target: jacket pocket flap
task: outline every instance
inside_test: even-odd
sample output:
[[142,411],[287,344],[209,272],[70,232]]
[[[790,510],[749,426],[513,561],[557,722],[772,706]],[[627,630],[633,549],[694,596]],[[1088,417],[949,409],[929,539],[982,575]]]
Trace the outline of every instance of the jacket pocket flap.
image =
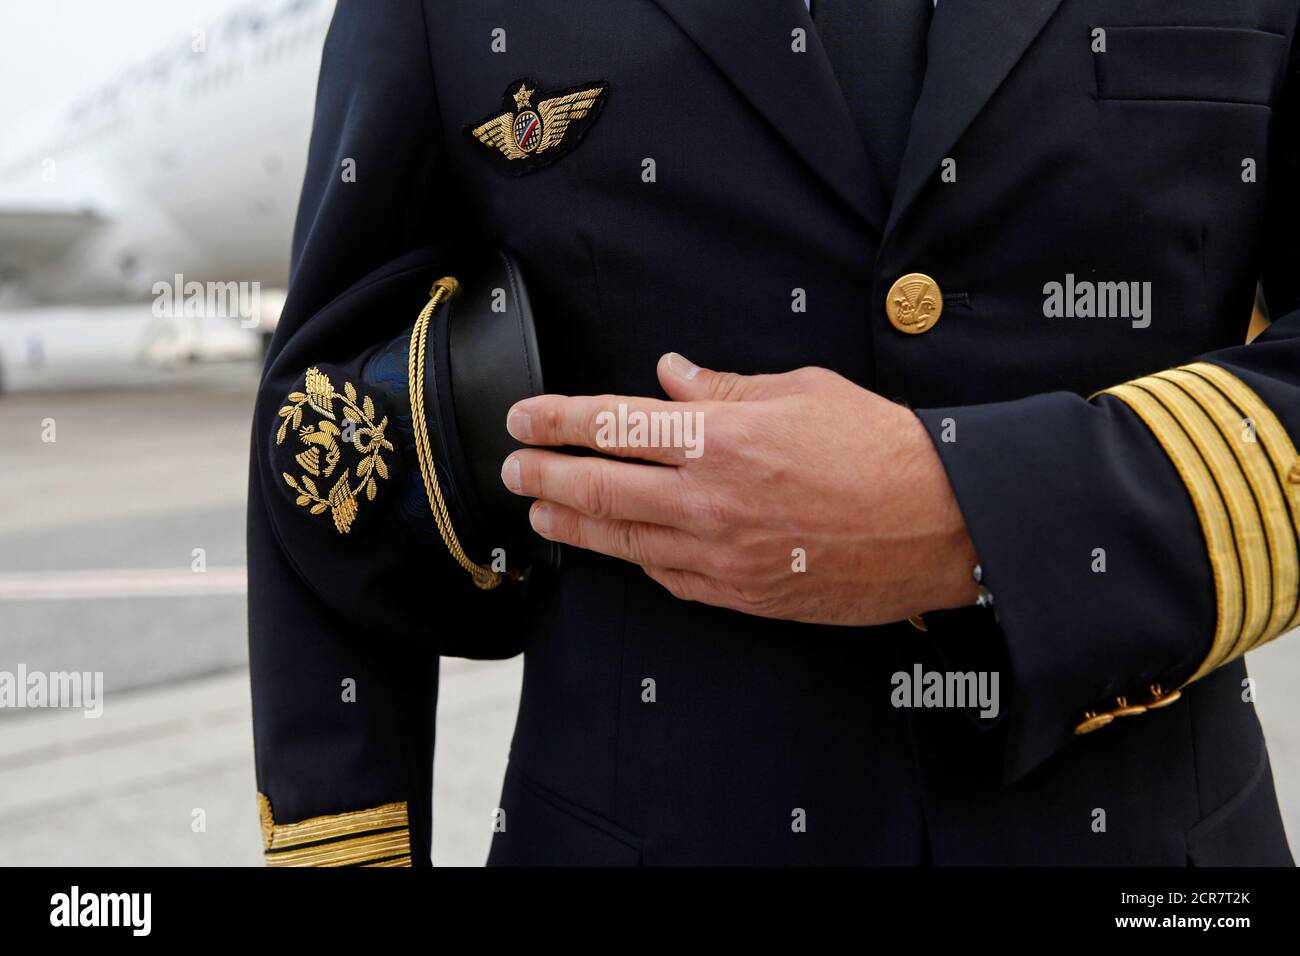
[[1191,101],[1268,105],[1280,80],[1287,47],[1285,36],[1256,30],[1218,27],[1137,26],[1105,28],[1106,51],[1094,53],[1098,94],[1102,100]]

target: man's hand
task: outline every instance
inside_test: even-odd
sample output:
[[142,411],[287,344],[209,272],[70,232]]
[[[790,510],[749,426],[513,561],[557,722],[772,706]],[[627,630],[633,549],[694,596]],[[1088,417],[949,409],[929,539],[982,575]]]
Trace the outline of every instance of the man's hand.
[[510,412],[507,425],[514,438],[534,446],[585,446],[623,461],[528,448],[508,457],[502,479],[517,494],[538,498],[529,515],[534,529],[544,537],[634,562],[677,597],[767,617],[846,625],[869,625],[898,621],[925,611],[974,603],[978,591],[970,576],[976,555],[942,465],[923,426],[912,412],[822,368],[804,368],[784,374],[749,376],[700,369],[673,352],[660,359],[657,376],[672,402],[638,397],[545,395],[519,402]]

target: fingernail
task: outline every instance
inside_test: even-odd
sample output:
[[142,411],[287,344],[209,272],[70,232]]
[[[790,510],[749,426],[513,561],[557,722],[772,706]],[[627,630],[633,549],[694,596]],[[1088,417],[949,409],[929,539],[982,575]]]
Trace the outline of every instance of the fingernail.
[[521,467],[517,456],[512,455],[506,459],[502,469],[502,479],[507,488],[514,492],[522,492]]
[[531,416],[526,412],[518,409],[512,409],[508,415],[507,422],[507,431],[515,438],[520,441],[527,442],[532,440]]
[[532,511],[531,516],[531,523],[534,529],[540,534],[545,535],[550,532],[551,524],[551,517],[549,509],[546,505],[536,505]]
[[675,352],[670,352],[668,355],[668,364],[673,373],[687,380],[693,380],[700,371],[699,367],[692,363],[683,356]]

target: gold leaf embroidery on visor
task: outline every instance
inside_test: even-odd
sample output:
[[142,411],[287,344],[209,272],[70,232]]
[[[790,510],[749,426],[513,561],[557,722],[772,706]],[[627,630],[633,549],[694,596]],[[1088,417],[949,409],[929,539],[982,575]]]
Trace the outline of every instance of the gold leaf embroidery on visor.
[[[342,391],[337,391],[326,373],[313,366],[305,373],[305,390],[291,392],[278,412],[281,423],[276,434],[276,445],[283,445],[292,433],[302,448],[293,458],[303,471],[297,475],[282,471],[282,478],[297,495],[295,504],[318,516],[330,512],[336,531],[346,535],[358,515],[361,495],[368,501],[374,501],[378,492],[377,479],[387,479],[390,472],[381,453],[394,450],[385,433],[389,422],[386,415],[376,424],[376,410],[371,396],[359,396],[351,382],[344,382]],[[355,483],[349,467],[339,469],[345,450],[349,446],[362,456],[356,464]]]

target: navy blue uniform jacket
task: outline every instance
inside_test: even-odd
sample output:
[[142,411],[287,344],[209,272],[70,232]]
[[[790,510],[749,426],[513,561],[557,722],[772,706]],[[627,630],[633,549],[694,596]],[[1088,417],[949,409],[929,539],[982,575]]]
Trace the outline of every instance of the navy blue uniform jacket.
[[[523,691],[491,861],[509,864],[1290,864],[1263,736],[1249,694],[1243,651],[1295,628],[1300,507],[1300,188],[1295,42],[1300,0],[941,0],[931,28],[926,76],[894,193],[875,187],[864,146],[801,0],[341,0],[327,43],[287,306],[274,338],[256,407],[249,507],[250,642],[261,816],[271,862],[428,863],[438,656],[524,653]],[[561,571],[481,592],[443,551],[406,535],[391,505],[415,464],[395,456],[346,535],[288,486],[268,451],[305,369],[325,363],[352,383],[367,352],[410,325],[436,278],[491,245],[516,252],[531,290],[549,391],[657,395],[655,360],[671,349],[713,368],[760,374],[821,365],[915,409],[934,435],[998,606],[925,615],[927,627],[834,628],[763,619],[676,600],[631,564],[571,550]],[[603,110],[553,162],[519,167],[468,134],[523,77],[543,93],[603,82]],[[893,674],[922,670],[1000,673],[1000,714],[893,706]],[[1050,283],[1151,283],[1147,317],[1048,316]],[[923,335],[902,334],[885,315],[890,285],[913,271],[933,276],[945,296],[941,320]],[[1254,342],[1243,345],[1259,281],[1274,321]],[[1108,725],[1076,735],[1087,715]]]

